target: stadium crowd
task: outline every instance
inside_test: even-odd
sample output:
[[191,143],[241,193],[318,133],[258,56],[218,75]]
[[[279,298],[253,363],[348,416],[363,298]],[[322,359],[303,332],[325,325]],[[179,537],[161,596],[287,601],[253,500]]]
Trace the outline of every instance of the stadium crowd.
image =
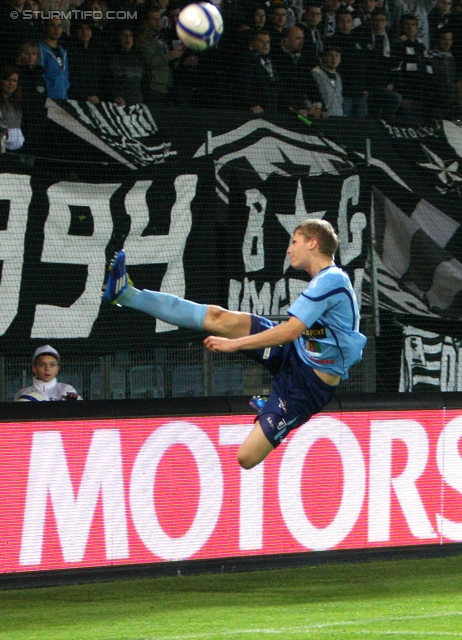
[[4,0],[0,8],[0,110],[3,130],[8,129],[7,150],[21,150],[26,139],[31,152],[42,144],[45,129],[47,96],[54,100],[111,101],[121,106],[143,103],[154,109],[176,106],[242,109],[269,116],[290,111],[312,120],[334,116],[362,118],[367,116],[391,119],[398,117],[413,122],[428,118],[459,119],[462,102],[462,0],[271,0],[260,4],[249,0],[213,0],[223,15],[224,33],[217,46],[200,53],[187,50],[177,36],[175,25],[184,2],[177,0],[80,0]]

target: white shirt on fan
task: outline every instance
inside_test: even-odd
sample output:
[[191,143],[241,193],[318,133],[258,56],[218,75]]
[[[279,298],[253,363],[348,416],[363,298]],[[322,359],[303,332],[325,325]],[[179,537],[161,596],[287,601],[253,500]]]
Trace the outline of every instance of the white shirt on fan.
[[[61,397],[69,393],[77,393],[74,387],[65,383],[58,382],[56,378],[47,382],[44,382],[33,377],[32,385],[23,388],[18,391],[15,396],[14,401],[18,401],[21,396],[29,394],[33,392],[41,394],[45,401],[60,401],[64,399]],[[79,400],[84,400],[79,394],[77,398]]]

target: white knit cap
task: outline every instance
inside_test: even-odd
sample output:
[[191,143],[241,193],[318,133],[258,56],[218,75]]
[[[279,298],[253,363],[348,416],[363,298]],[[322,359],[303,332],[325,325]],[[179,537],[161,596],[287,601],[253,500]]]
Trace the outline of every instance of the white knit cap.
[[32,365],[35,365],[36,359],[41,355],[42,355],[46,354],[55,356],[58,360],[59,363],[60,359],[60,358],[59,354],[56,349],[55,349],[49,345],[44,345],[42,346],[37,348],[34,353],[32,360]]

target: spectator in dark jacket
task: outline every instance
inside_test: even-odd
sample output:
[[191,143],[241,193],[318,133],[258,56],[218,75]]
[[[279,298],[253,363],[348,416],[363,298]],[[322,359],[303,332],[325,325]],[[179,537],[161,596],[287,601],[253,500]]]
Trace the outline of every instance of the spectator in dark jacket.
[[46,130],[48,126],[46,104],[47,97],[46,86],[43,78],[44,68],[37,64],[39,53],[38,44],[27,42],[20,47],[17,62],[19,73],[19,80],[22,91],[22,106],[23,110],[22,127],[26,141],[27,150],[32,153],[42,150],[47,137]]
[[107,93],[109,99],[113,100],[121,106],[134,104],[143,102],[143,98],[141,85],[144,69],[144,64],[140,57],[133,51],[134,37],[133,30],[129,28],[124,28],[119,35],[119,47],[109,58],[109,73]]
[[368,93],[368,106],[369,116],[376,118],[383,118],[387,120],[394,118],[401,104],[401,96],[394,90],[392,70],[392,63],[390,39],[387,31],[388,21],[387,12],[383,9],[376,9],[371,16],[368,24],[357,29],[356,34],[366,58],[366,89]]
[[41,35],[40,31],[37,27],[37,22],[31,18],[26,19],[23,15],[25,0],[8,0],[0,3],[0,60],[5,64],[13,64],[15,60],[19,47],[26,41],[33,42],[37,42]]
[[266,29],[270,36],[273,47],[281,42],[283,29],[285,28],[287,21],[287,10],[284,3],[275,3],[271,5],[268,13],[268,17]]
[[402,37],[400,41],[392,47],[394,83],[397,91],[402,95],[401,111],[403,116],[418,120],[428,116],[428,108],[434,98],[433,72],[425,47],[417,38],[418,19],[412,14],[404,14],[400,22]]
[[366,83],[366,59],[360,44],[355,36],[353,28],[353,15],[348,9],[339,9],[336,16],[336,33],[329,40],[330,45],[340,48],[342,52],[341,62],[338,68],[343,84],[343,108],[345,116],[363,118],[367,116],[368,110]]
[[437,98],[431,108],[431,113],[434,117],[454,120],[460,117],[461,110],[458,98],[457,84],[458,80],[455,64],[451,51],[453,40],[453,33],[448,30],[441,30],[438,36],[435,48],[430,51],[429,58],[433,71],[435,91]]
[[268,32],[261,31],[253,35],[250,45],[250,51],[245,53],[241,70],[242,106],[257,114],[269,114],[278,112],[279,85],[274,64],[270,54],[271,46],[271,38]]
[[330,46],[327,41],[331,37],[336,33],[336,12],[341,8],[341,0],[324,0],[323,9],[323,16],[319,28],[321,32],[325,47]]
[[311,59],[304,52],[304,32],[299,26],[292,26],[284,29],[281,45],[271,52],[279,84],[279,105],[282,113],[292,109],[306,116],[310,116],[315,118],[320,117],[322,101],[318,88],[311,73]]
[[451,13],[452,0],[437,0],[435,6],[428,12],[428,20],[430,43],[430,48],[433,48],[436,44],[439,32],[443,29],[446,29],[455,15]]
[[101,92],[101,79],[102,67],[101,54],[99,48],[93,41],[93,26],[91,22],[86,22],[82,21],[76,25],[75,33],[70,41],[68,51],[71,85],[69,91],[69,98],[84,101],[88,100],[96,105],[100,100]]
[[304,40],[304,53],[310,60],[311,68],[320,64],[322,53],[324,49],[323,39],[319,27],[322,20],[322,10],[319,4],[314,3],[310,3],[306,8],[303,14],[302,21],[296,24],[304,30],[305,37]]

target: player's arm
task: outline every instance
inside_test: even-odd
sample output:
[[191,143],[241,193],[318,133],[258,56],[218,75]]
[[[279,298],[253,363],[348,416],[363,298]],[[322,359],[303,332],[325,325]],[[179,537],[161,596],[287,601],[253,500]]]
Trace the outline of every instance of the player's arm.
[[275,326],[260,333],[233,339],[211,336],[207,337],[204,342],[205,346],[211,351],[233,352],[241,350],[252,350],[276,346],[295,341],[306,329],[306,325],[294,316],[291,316],[287,322]]

